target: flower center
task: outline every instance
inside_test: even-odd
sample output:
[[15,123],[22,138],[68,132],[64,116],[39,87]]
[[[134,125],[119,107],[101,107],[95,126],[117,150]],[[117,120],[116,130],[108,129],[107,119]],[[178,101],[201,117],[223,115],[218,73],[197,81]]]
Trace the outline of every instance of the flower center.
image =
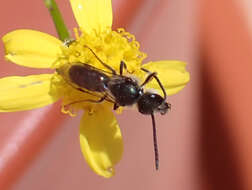
[[[75,40],[68,42],[62,47],[62,53],[52,67],[57,70],[52,80],[51,93],[52,95],[62,99],[62,111],[70,114],[77,110],[82,109],[88,110],[90,113],[94,113],[95,107],[99,105],[88,100],[98,100],[101,95],[95,92],[96,96],[85,93],[79,89],[77,85],[71,82],[69,78],[68,71],[71,66],[77,64],[88,64],[99,69],[109,72],[107,68],[103,66],[102,61],[119,73],[120,64],[121,60],[125,62],[127,66],[127,70],[133,73],[140,68],[142,62],[146,55],[139,50],[139,43],[135,39],[134,35],[127,32],[123,29],[119,29],[113,32],[110,28],[100,33],[95,32],[89,33],[82,31],[80,36],[77,29],[75,29]],[[105,102],[101,105],[112,106],[112,103]]]

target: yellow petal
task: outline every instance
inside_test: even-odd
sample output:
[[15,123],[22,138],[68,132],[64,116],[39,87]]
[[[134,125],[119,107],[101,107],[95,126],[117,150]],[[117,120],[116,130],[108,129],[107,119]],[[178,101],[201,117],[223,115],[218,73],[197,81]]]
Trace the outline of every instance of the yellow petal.
[[5,47],[5,51],[6,55],[5,58],[10,61],[23,66],[35,68],[49,68],[56,59],[61,52],[61,48],[62,42],[56,38],[52,36],[38,31],[21,29],[22,30],[16,30],[9,33],[2,37]]
[[112,9],[111,0],[70,0],[71,6],[78,24],[81,29],[87,31],[85,32],[90,32],[94,30],[95,29],[99,31],[112,26]]
[[17,111],[28,110],[45,106],[52,103],[57,101],[49,95],[50,87],[50,82],[52,75],[50,74],[42,74],[40,75],[34,75],[22,77],[18,76],[14,76],[2,78],[0,80],[0,112],[12,112]]
[[100,109],[97,110],[91,115],[86,111],[81,121],[80,126],[80,143],[83,154],[85,158],[89,165],[93,170],[97,174],[107,178],[114,175],[114,166],[121,158],[123,150],[123,145],[121,133],[120,129],[116,120],[111,110],[103,107],[99,106]]
[[[152,72],[156,72],[159,74],[157,75],[165,89],[168,95],[172,95],[177,93],[184,88],[187,83],[189,82],[190,78],[190,74],[186,70],[186,63],[179,61],[160,61],[156,62],[150,62],[146,64],[145,63],[142,67]],[[161,92],[161,90],[157,82],[153,79],[151,82],[146,85],[147,90],[149,88],[155,89]],[[147,74],[144,72],[140,72],[139,75],[142,81],[146,78]]]

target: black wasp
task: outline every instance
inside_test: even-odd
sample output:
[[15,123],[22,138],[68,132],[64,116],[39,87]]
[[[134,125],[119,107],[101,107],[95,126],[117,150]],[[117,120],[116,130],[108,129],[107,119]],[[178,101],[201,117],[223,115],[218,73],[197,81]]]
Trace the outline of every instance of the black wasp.
[[[73,87],[78,90],[82,92],[97,96],[97,92],[99,95],[99,100],[82,100],[94,103],[99,103],[103,101],[107,101],[114,104],[114,111],[121,106],[130,106],[136,104],[139,112],[145,115],[151,115],[152,120],[153,132],[154,147],[155,157],[155,166],[157,171],[159,167],[159,160],[157,140],[156,129],[154,114],[156,112],[160,112],[163,116],[171,108],[170,104],[166,102],[167,96],[163,86],[160,81],[158,77],[156,72],[151,72],[143,68],[141,69],[148,74],[148,75],[142,84],[132,77],[130,77],[123,75],[123,71],[128,69],[125,62],[121,61],[120,66],[120,72],[118,75],[115,70],[101,60],[95,53],[92,49],[87,46],[84,46],[92,52],[92,53],[102,65],[110,71],[110,72],[105,71],[94,67],[88,64],[84,63],[78,63],[71,65],[67,72],[63,74],[62,69],[57,69],[58,74],[62,75],[63,79],[65,74],[67,74],[70,81],[74,86]],[[159,85],[163,93],[163,97],[156,93],[144,91],[144,86],[154,78],[155,79]]]

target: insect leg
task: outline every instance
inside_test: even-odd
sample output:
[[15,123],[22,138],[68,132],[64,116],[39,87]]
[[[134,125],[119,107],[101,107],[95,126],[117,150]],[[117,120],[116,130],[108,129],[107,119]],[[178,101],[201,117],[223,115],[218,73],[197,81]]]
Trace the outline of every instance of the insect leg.
[[91,48],[86,45],[83,46],[91,51],[91,52],[102,65],[111,71],[113,75],[116,75],[116,71],[111,67],[102,61],[95,53]]
[[126,66],[125,62],[121,61],[120,64],[120,74],[122,77],[123,73],[123,69],[126,69],[127,71],[127,64]]
[[167,96],[167,95],[165,90],[161,82],[157,76],[157,74],[158,73],[154,72],[153,73],[147,70],[147,69],[142,68],[140,69],[147,73],[149,73],[149,74],[141,86],[143,86],[147,84],[149,82],[154,78],[155,78],[155,79],[158,83],[163,93],[164,97],[165,100]]
[[[87,101],[95,103],[99,103],[103,101],[104,100],[105,100],[111,103],[115,103],[115,102],[112,97],[108,94],[106,94],[102,97],[100,98],[102,99],[97,100],[93,100],[87,99],[89,100],[83,100],[83,101]],[[86,91],[80,88],[75,88],[75,89],[80,91],[91,95],[97,97],[101,97],[97,95],[88,91]],[[80,101],[82,102],[82,100]],[[78,102],[80,102],[79,100]]]
[[120,106],[116,103],[114,103],[113,110],[117,110]]
[[154,73],[149,73],[149,74],[146,78],[144,82],[140,85],[142,87],[146,85],[146,84],[152,80],[157,73],[153,72]]
[[126,63],[123,61],[121,61],[120,64],[120,74],[122,77],[124,68],[129,74],[133,74],[134,72],[135,71],[132,72],[128,71]]
[[65,107],[78,103],[84,102],[99,103],[104,102],[102,101],[106,100],[107,95],[104,95],[104,96],[97,100],[88,99],[75,101],[70,103],[66,105],[63,106]]
[[77,103],[85,102],[96,103],[100,103],[104,101],[105,100],[109,102],[113,103],[115,102],[109,99],[108,98],[106,93],[104,96],[97,100],[89,99],[75,101],[70,103],[66,105],[64,105],[64,109],[65,109],[70,106]]

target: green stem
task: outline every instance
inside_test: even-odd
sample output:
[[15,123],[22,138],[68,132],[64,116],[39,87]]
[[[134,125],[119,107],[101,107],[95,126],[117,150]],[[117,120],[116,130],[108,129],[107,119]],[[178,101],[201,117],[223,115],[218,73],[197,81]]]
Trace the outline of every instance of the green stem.
[[54,23],[56,29],[60,40],[64,41],[65,40],[70,39],[70,35],[66,26],[63,19],[59,9],[55,1],[53,0],[44,0],[44,2],[49,11]]

